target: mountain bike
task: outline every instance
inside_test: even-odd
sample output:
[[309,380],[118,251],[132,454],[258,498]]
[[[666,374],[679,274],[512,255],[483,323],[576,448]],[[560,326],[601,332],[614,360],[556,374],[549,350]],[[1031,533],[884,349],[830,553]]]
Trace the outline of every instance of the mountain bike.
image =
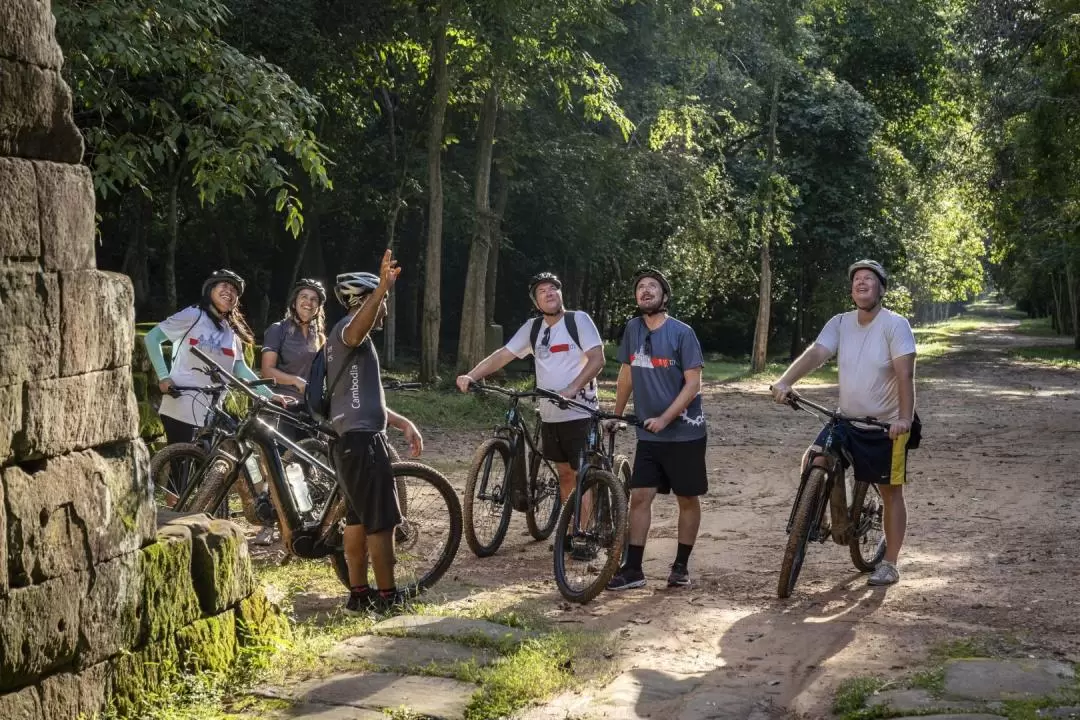
[[[253,458],[268,484],[286,552],[307,559],[328,557],[344,587],[350,586],[343,545],[343,525],[347,504],[336,482],[321,506],[313,502],[302,476],[287,475],[280,447],[328,478],[337,477],[325,456],[317,458],[278,430],[277,421],[281,419],[317,430],[310,422],[258,395],[196,347],[191,351],[208,365],[214,381],[243,392],[251,401],[250,408],[233,435],[218,440],[211,449],[204,467],[193,477],[175,505],[179,512],[205,512],[221,505],[242,467]],[[412,595],[433,585],[447,571],[459,547],[462,529],[460,503],[449,481],[433,468],[414,462],[393,462],[394,481],[404,484],[403,521],[395,530],[395,573],[397,586]]]
[[[580,454],[574,489],[563,505],[556,526],[553,544],[554,574],[559,591],[569,601],[586,604],[603,590],[622,562],[628,527],[628,502],[629,460],[614,453],[615,433],[629,424],[640,425],[636,417],[609,414],[577,401],[566,398],[553,391],[538,388],[529,392],[534,396],[552,401],[562,408],[573,407],[588,415],[590,423],[586,444]],[[473,383],[469,387],[482,391],[491,387]],[[607,419],[616,421],[609,430],[602,426]],[[614,474],[617,467],[624,480]],[[608,437],[606,448],[601,438]]]
[[476,450],[466,484],[463,504],[465,537],[470,549],[479,557],[488,557],[496,552],[504,540],[515,505],[526,513],[526,522],[531,536],[540,542],[549,537],[557,522],[560,503],[559,477],[554,465],[543,457],[540,447],[541,421],[537,410],[531,432],[519,406],[520,400],[538,397],[535,391],[516,391],[494,386],[473,384],[474,391],[496,393],[510,398],[505,424],[495,428],[494,436],[483,442]]
[[[805,411],[824,421],[828,432],[820,450],[809,450],[802,470],[800,484],[786,527],[788,537],[778,583],[778,598],[788,598],[793,590],[804,562],[808,541],[825,542],[830,538],[838,545],[847,545],[854,566],[862,572],[872,572],[884,556],[883,502],[876,485],[845,477],[843,459],[852,462],[840,436],[854,422],[888,430],[889,424],[870,417],[849,417],[828,409],[791,391],[788,403],[793,409]],[[826,467],[816,465],[814,461],[822,456],[827,459]],[[827,504],[830,511],[828,520],[825,512]]]

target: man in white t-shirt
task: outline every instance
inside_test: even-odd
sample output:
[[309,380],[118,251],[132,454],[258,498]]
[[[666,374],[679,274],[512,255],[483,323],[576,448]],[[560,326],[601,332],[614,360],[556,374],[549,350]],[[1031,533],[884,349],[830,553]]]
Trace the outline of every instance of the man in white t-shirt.
[[[463,392],[468,392],[470,382],[477,382],[502,368],[514,359],[535,354],[536,387],[558,392],[564,396],[598,408],[596,378],[605,363],[602,341],[593,320],[583,311],[567,311],[563,304],[561,280],[553,274],[545,272],[532,277],[529,287],[529,297],[543,316],[526,322],[504,347],[494,352],[466,374],[456,378],[457,387]],[[556,464],[560,479],[561,497],[564,502],[574,488],[580,452],[585,447],[589,424],[587,415],[581,410],[572,408],[562,409],[550,400],[540,400],[539,407],[542,423],[542,451],[545,457]]]
[[[889,276],[880,264],[872,260],[861,260],[850,266],[848,274],[856,310],[834,316],[825,325],[814,344],[801,355],[772,387],[775,400],[780,403],[786,402],[793,384],[835,355],[838,359],[840,412],[847,416],[873,417],[891,425],[886,435],[881,429],[846,427],[844,442],[852,457],[855,479],[876,484],[884,501],[885,556],[868,580],[871,585],[890,585],[900,580],[896,564],[906,530],[907,515],[903,489],[906,478],[906,456],[915,414],[915,341],[908,320],[881,306]],[[826,457],[817,456],[814,463],[826,467]],[[810,451],[819,450],[824,438],[820,436]]]

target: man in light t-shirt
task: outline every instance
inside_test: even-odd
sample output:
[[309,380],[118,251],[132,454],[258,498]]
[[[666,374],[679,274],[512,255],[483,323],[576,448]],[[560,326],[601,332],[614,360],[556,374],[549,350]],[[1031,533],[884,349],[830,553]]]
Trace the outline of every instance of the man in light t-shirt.
[[[468,392],[470,382],[477,382],[502,368],[514,359],[535,354],[536,387],[558,392],[563,396],[598,408],[596,379],[605,362],[602,342],[595,324],[585,312],[572,310],[577,339],[569,328],[561,291],[561,281],[554,274],[545,272],[534,276],[530,281],[529,294],[532,301],[542,314],[542,321],[533,346],[533,319],[526,322],[504,347],[491,354],[466,374],[456,378],[457,387],[463,392]],[[542,423],[542,451],[545,457],[556,464],[560,480],[561,498],[564,502],[574,488],[580,452],[586,445],[589,424],[587,415],[579,409],[571,408],[562,409],[550,400],[540,400],[539,407]]]
[[[900,580],[896,565],[906,530],[907,515],[903,489],[906,478],[906,459],[915,410],[915,340],[908,321],[902,316],[882,307],[881,301],[887,287],[888,275],[880,264],[872,260],[862,260],[853,264],[848,271],[852,297],[857,309],[831,318],[822,330],[815,343],[798,358],[772,387],[775,400],[780,403],[786,402],[793,384],[835,355],[838,359],[840,412],[848,416],[872,417],[891,424],[887,434],[880,429],[846,428],[844,442],[852,456],[855,479],[878,485],[884,505],[885,556],[868,580],[871,585],[890,585]],[[824,439],[820,434],[814,445],[819,451]],[[814,463],[824,466],[827,459],[819,456]]]

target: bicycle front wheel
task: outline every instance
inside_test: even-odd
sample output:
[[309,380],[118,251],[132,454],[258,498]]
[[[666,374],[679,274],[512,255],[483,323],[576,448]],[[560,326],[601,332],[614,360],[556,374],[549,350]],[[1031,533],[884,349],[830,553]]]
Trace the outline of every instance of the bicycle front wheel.
[[493,555],[501,545],[507,532],[511,515],[509,487],[513,465],[511,461],[511,447],[504,438],[490,438],[480,445],[474,456],[474,460],[465,486],[464,515],[465,538],[471,550],[479,557],[487,557]]
[[856,482],[852,504],[852,528],[849,545],[852,562],[857,569],[863,572],[872,572],[884,557],[886,546],[883,524],[883,501],[876,485],[863,482]]
[[818,467],[811,467],[808,473],[806,482],[799,497],[787,543],[781,568],[777,591],[779,599],[789,597],[795,586],[804,560],[808,541],[813,531],[820,522],[825,500],[826,469]]
[[154,486],[155,501],[158,507],[166,509],[174,509],[187,488],[201,473],[207,461],[207,453],[200,447],[192,443],[176,443],[167,446],[155,453],[150,463],[149,469],[151,480]]
[[560,503],[560,487],[559,478],[553,467],[537,452],[533,452],[530,457],[529,496],[529,503],[526,513],[526,522],[531,536],[538,541],[546,540],[551,534],[559,517]]
[[[554,545],[554,574],[559,591],[567,600],[584,604],[596,597],[604,589],[620,566],[627,529],[628,508],[626,492],[610,472],[594,468],[589,470],[579,488],[572,493],[564,505],[558,523]],[[581,517],[577,517],[579,492],[581,496]]]
[[632,466],[628,458],[624,455],[615,455],[613,462],[613,473],[623,486],[625,491],[629,496],[630,488],[630,483],[632,475]]

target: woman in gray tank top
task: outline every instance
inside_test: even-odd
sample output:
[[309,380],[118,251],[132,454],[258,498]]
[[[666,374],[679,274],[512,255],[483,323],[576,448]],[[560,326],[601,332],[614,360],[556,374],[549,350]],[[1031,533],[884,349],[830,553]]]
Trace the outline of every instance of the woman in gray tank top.
[[327,295],[324,287],[319,281],[311,279],[301,279],[294,284],[290,292],[285,317],[280,321],[268,327],[264,335],[260,366],[262,376],[276,380],[278,392],[293,398],[301,408],[306,381],[313,359],[325,342],[325,316],[324,307]]

